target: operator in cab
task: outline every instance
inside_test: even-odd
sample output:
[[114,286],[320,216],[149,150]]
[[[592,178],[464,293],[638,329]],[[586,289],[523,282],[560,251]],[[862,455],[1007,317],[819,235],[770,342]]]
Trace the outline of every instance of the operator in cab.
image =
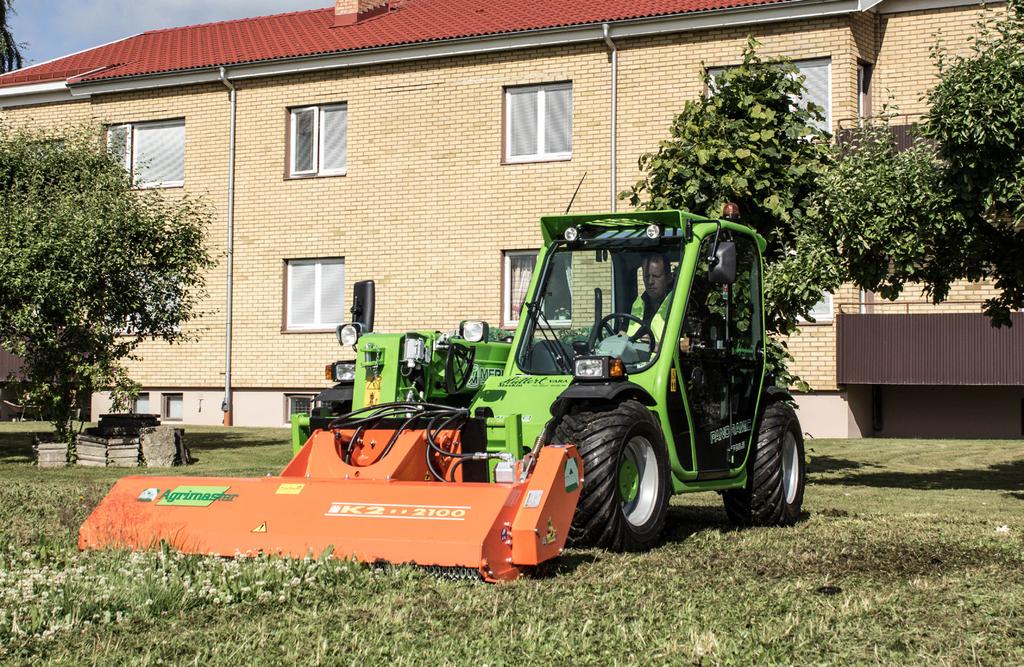
[[[661,253],[653,253],[644,256],[642,263],[644,290],[633,303],[630,313],[643,321],[653,334],[652,348],[660,339],[667,320],[672,299],[667,298],[672,288],[672,275],[670,263],[667,256]],[[638,333],[646,334],[638,323],[631,321],[626,334],[632,337]]]

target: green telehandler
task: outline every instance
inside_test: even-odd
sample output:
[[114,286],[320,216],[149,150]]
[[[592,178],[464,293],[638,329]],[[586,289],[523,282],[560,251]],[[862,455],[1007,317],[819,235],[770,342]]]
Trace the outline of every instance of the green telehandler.
[[[409,430],[441,416],[463,433],[463,453],[449,456],[454,467],[462,466],[462,481],[506,483],[522,463],[547,445],[575,445],[582,460],[582,486],[568,535],[570,544],[620,550],[643,550],[660,539],[672,493],[719,491],[729,518],[740,525],[787,525],[800,515],[805,482],[804,442],[791,396],[766,371],[763,290],[763,238],[739,222],[734,204],[720,220],[674,211],[550,216],[541,219],[543,241],[514,338],[479,321],[464,321],[451,333],[424,331],[393,334],[373,333],[373,283],[358,283],[353,308],[355,322],[338,328],[339,341],[355,350],[355,361],[331,364],[327,373],[339,383],[318,398],[314,415],[293,417],[293,446],[297,455],[316,430],[338,430],[380,427]],[[441,454],[427,475],[449,483],[456,477],[444,475]],[[426,459],[439,456],[427,446]]]

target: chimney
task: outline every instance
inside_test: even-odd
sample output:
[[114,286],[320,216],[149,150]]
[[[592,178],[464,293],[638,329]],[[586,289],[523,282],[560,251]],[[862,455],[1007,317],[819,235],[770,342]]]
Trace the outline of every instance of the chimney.
[[388,0],[335,0],[335,27],[355,24],[359,20],[361,16],[373,10],[387,9]]

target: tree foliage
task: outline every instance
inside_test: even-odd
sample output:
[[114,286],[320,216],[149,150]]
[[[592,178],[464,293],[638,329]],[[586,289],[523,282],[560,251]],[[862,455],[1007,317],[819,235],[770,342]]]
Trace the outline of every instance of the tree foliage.
[[[817,127],[823,120],[821,107],[799,101],[805,96],[804,79],[792,62],[779,59],[764,59],[757,54],[757,42],[751,39],[744,50],[742,64],[725,71],[713,81],[705,71],[704,82],[711,94],[688,101],[672,122],[669,138],[661,142],[657,151],[640,156],[639,165],[645,176],[623,195],[634,206],[650,209],[682,209],[718,219],[727,200],[739,203],[743,221],[767,239],[765,285],[768,332],[786,335],[795,329],[798,316],[805,316],[821,298],[823,289],[836,289],[840,275],[830,243],[820,237],[819,214],[815,197],[819,179],[829,163],[828,135]],[[769,350],[780,380],[790,380],[784,369],[785,347]]]
[[18,44],[15,40],[9,25],[9,17],[14,14],[13,5],[13,0],[0,0],[0,73],[18,69],[23,66],[23,57]]
[[952,57],[939,48],[934,53],[941,79],[928,95],[930,110],[921,129],[921,139],[908,151],[898,152],[886,117],[852,131],[834,150],[834,165],[823,175],[819,192],[821,235],[833,242],[842,261],[843,278],[892,300],[908,285],[919,286],[935,303],[944,300],[955,280],[992,280],[999,294],[986,302],[984,309],[995,325],[1010,324],[1009,312],[1024,306],[1024,88],[1024,0],[1011,0],[1004,16],[985,18],[968,55]]
[[95,128],[80,129],[57,137],[26,131],[0,128],[0,251],[0,347],[23,358],[27,400],[43,409],[64,439],[72,438],[72,417],[96,390],[110,389],[121,399],[135,389],[122,364],[145,339],[158,339],[172,343],[189,338],[181,326],[198,315],[197,305],[205,295],[203,274],[215,264],[204,245],[210,213],[203,204],[186,197],[171,199],[154,192],[134,190],[129,176],[102,147]]

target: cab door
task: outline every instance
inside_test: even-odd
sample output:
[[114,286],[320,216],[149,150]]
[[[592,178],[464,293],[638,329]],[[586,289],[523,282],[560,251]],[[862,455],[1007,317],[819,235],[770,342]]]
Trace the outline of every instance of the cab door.
[[729,470],[742,462],[753,425],[763,368],[760,257],[753,237],[734,233],[732,240],[737,244],[737,281],[731,284],[716,284],[708,280],[706,257],[712,252],[713,237],[706,238],[701,244],[700,256],[687,303],[687,310],[680,332],[678,366],[681,384],[689,410],[689,424],[692,432],[698,479],[714,479],[729,476]]

